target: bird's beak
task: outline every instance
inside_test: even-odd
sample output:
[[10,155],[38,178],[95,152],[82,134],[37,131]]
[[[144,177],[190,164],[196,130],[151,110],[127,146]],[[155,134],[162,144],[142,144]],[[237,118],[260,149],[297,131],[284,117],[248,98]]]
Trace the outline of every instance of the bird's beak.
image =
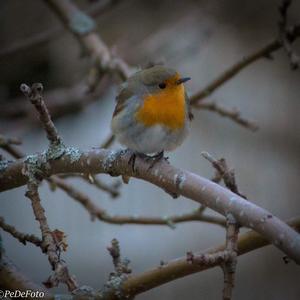
[[181,78],[176,81],[176,85],[177,83],[178,85],[186,82],[190,80],[192,78],[188,77],[183,77],[185,78]]

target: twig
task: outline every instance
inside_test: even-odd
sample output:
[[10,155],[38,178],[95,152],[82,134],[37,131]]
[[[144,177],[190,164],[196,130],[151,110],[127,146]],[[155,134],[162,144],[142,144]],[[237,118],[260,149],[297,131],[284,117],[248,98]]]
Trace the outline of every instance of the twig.
[[47,3],[57,15],[65,26],[77,39],[80,45],[82,45],[86,54],[91,57],[94,62],[95,67],[91,71],[88,85],[91,92],[95,88],[104,73],[113,73],[119,75],[122,80],[126,80],[132,72],[131,67],[118,57],[114,57],[105,43],[101,39],[99,35],[94,32],[94,21],[76,6],[73,2],[66,0],[45,0]]
[[[38,192],[39,176],[41,172],[32,168],[32,161],[30,166],[27,166],[28,161],[24,160],[26,165],[23,171],[28,177],[27,189],[25,196],[30,199],[35,217],[39,224],[42,236],[42,242],[41,249],[47,253],[49,262],[54,272],[43,284],[48,288],[56,287],[59,283],[63,283],[67,285],[69,291],[73,291],[79,287],[76,281],[69,273],[66,263],[60,259],[61,248],[65,251],[66,247],[64,240],[64,233],[58,230],[51,231],[48,224],[44,209],[41,204],[40,196]],[[54,124],[51,119],[50,115],[42,97],[43,86],[39,83],[35,83],[30,87],[25,84],[21,84],[21,90],[27,97],[35,107],[39,115],[39,118],[47,134],[47,137],[50,143],[47,153],[51,153],[52,150],[61,147],[62,143]],[[59,151],[59,155],[55,154],[55,156],[49,154],[49,159],[60,157],[64,151]]]
[[92,185],[93,185],[100,190],[106,192],[113,198],[119,197],[120,194],[119,189],[122,183],[118,180],[110,184],[107,184],[98,178],[93,174],[92,174],[91,174],[69,173],[71,174],[60,174],[59,177],[63,179],[72,178],[78,178],[82,179]]
[[15,147],[11,146],[14,145],[18,145],[22,142],[18,139],[13,138],[8,138],[2,135],[0,135],[0,148],[1,148],[9,153],[14,157],[16,158],[20,158],[22,157],[22,153]]
[[124,274],[128,274],[132,272],[130,268],[128,267],[129,261],[125,259],[126,260],[122,260],[121,256],[119,243],[117,239],[113,239],[111,242],[111,246],[107,247],[107,249],[109,252],[112,258],[115,270],[115,273],[118,275]]
[[52,121],[48,110],[44,102],[42,94],[43,90],[43,85],[40,83],[35,83],[30,87],[27,85],[23,83],[20,87],[21,90],[24,94],[31,102],[35,107],[39,115],[39,118],[47,134],[47,137],[51,144],[55,144],[57,145],[61,143],[61,140],[55,127]]
[[300,61],[300,57],[297,54],[293,49],[291,44],[292,42],[289,38],[289,30],[287,22],[287,16],[288,10],[292,2],[291,0],[282,0],[282,1],[279,7],[280,19],[278,24],[279,26],[279,39],[281,42],[285,50],[290,61],[290,65],[292,70],[295,70],[299,68]]
[[[242,59],[230,67],[217,77],[213,80],[206,86],[198,92],[193,95],[190,100],[192,105],[196,104],[211,94],[225,83],[236,75],[242,70],[257,60],[263,58],[269,58],[273,52],[283,47],[282,41],[279,39],[275,39],[261,48],[255,51],[251,54],[242,58]],[[289,28],[288,33],[288,38],[291,43],[300,36],[300,25],[296,25]]]
[[3,217],[0,217],[0,227],[5,231],[9,233],[15,238],[25,245],[26,245],[26,242],[29,242],[39,247],[41,247],[42,242],[39,238],[32,234],[27,234],[20,232],[13,226],[6,223]]
[[114,291],[113,295],[117,296],[118,299],[128,299],[126,295],[122,292],[122,285],[129,277],[129,275],[132,271],[129,266],[130,261],[127,259],[122,259],[121,256],[119,243],[117,239],[113,239],[111,242],[111,246],[107,247],[107,251],[108,250],[112,258],[114,266],[114,272],[110,273],[108,281],[105,283],[104,288],[101,292],[103,299],[109,298],[112,290]]
[[232,297],[232,292],[234,287],[236,267],[237,263],[237,253],[238,247],[237,245],[239,229],[239,225],[236,221],[232,214],[229,213],[227,216],[227,221],[226,242],[225,251],[228,253],[229,259],[221,264],[223,271],[224,277],[223,300],[230,300]]
[[235,178],[234,170],[229,168],[227,165],[226,160],[222,158],[218,160],[214,158],[207,152],[202,152],[201,155],[210,162],[215,169],[217,173],[217,174],[214,176],[218,178],[218,182],[222,179],[223,179],[225,184],[228,189],[242,197],[242,198],[247,199],[247,197],[241,193],[239,191]]
[[193,107],[204,110],[208,110],[214,112],[215,112],[221,116],[226,117],[230,119],[240,125],[253,131],[255,131],[258,129],[258,125],[253,122],[242,117],[241,118],[241,113],[237,110],[236,109],[230,110],[224,107],[219,106],[217,103],[213,102],[204,103],[200,102],[195,102],[193,106]]
[[[41,45],[50,41],[53,39],[60,37],[64,30],[61,26],[56,26],[54,27],[24,39],[16,41],[12,44],[0,50],[0,56],[1,58],[9,55],[13,55],[18,52],[21,52],[28,49]],[[104,1],[98,1],[98,3],[88,7],[86,11],[90,16],[96,17],[100,15],[105,12],[116,4],[120,2],[120,0],[108,0]]]
[[[237,245],[239,230],[240,226],[233,215],[229,211],[226,216],[226,228],[227,226],[226,235],[226,244],[225,250],[228,255],[228,259],[223,261],[221,264],[222,270],[223,268],[224,277],[223,300],[230,300],[232,296],[235,275],[237,262]],[[217,174],[216,178],[223,179],[226,187],[233,192],[246,199],[246,196],[240,193],[238,187],[236,183],[234,170],[229,168],[224,157],[218,160],[214,158],[207,152],[201,152],[202,156],[208,160],[212,165],[215,169]]]
[[[70,87],[56,88],[45,93],[43,97],[52,101],[47,101],[47,107],[51,115],[51,118],[54,119],[83,110],[86,106],[95,101],[101,99],[101,92],[102,88],[97,89],[94,93],[87,94],[87,87],[85,81],[77,82]],[[0,105],[0,118],[8,119],[11,118],[22,118],[26,117],[32,119],[34,113],[32,113],[32,108],[24,103],[23,96],[15,99],[11,99],[5,102]],[[107,84],[105,81],[103,85]]]
[[42,249],[47,253],[48,259],[52,268],[54,272],[44,283],[47,288],[56,287],[59,283],[63,283],[67,285],[69,291],[72,291],[79,287],[75,279],[69,273],[66,263],[60,259],[60,245],[55,241],[53,237],[53,233],[50,229],[48,225],[46,216],[40,200],[37,184],[34,182],[29,182],[27,191],[25,196],[31,200],[33,211],[36,219],[39,223],[43,241],[42,245]]
[[225,225],[224,219],[218,216],[206,215],[203,214],[203,211],[197,209],[192,212],[180,215],[161,217],[133,216],[126,216],[110,215],[103,209],[95,204],[88,196],[57,176],[52,176],[49,180],[67,193],[71,197],[75,200],[79,202],[90,214],[92,219],[96,218],[102,221],[114,224],[132,224],[155,225],[166,225],[174,229],[175,224],[178,223],[190,221],[200,221],[218,225],[223,226]]

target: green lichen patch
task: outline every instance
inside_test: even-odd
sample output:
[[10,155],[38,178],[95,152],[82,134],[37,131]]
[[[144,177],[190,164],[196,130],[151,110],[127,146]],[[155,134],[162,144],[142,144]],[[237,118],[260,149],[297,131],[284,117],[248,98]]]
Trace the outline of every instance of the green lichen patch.
[[73,147],[67,147],[66,149],[65,147],[65,152],[64,154],[68,156],[69,156],[71,164],[72,163],[73,163],[77,161],[81,158],[82,154],[83,154],[82,151],[77,148]]
[[50,144],[50,145],[46,152],[47,158],[47,159],[52,160],[54,160],[60,158],[66,151],[66,147],[61,141],[60,143],[54,144],[55,143]]

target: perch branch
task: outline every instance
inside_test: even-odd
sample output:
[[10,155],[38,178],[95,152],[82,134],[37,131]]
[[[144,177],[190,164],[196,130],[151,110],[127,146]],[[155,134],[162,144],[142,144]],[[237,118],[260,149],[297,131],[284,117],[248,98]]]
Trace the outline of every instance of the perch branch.
[[[108,223],[121,225],[124,224],[156,225],[166,225],[174,229],[176,223],[195,221],[199,221],[219,225],[223,227],[226,225],[224,218],[218,216],[208,215],[204,215],[204,208],[197,209],[191,212],[179,215],[173,215],[162,217],[134,216],[126,216],[110,215],[103,209],[94,204],[92,200],[85,194],[79,190],[78,190],[72,185],[68,183],[60,177],[63,176],[63,177],[67,174],[62,174],[64,175],[56,176],[54,175],[47,179],[51,183],[55,184],[55,185],[63,190],[72,198],[81,204],[90,214],[92,219],[95,218]],[[6,150],[16,158],[24,157],[24,154],[13,146],[9,146]]]
[[[47,166],[47,171],[49,175],[64,173],[107,173],[115,176],[122,175],[139,178],[149,182],[163,189],[186,197],[212,209],[224,215],[231,212],[239,224],[252,228],[267,238],[276,246],[297,262],[300,263],[300,241],[298,233],[297,233],[268,211],[257,206],[250,201],[246,201],[238,195],[208,180],[197,175],[181,169],[176,168],[164,161],[158,163],[149,171],[150,163],[140,158],[136,158],[136,170],[134,173],[128,162],[133,152],[121,150],[116,151],[101,149],[82,152],[75,148],[69,148],[64,154],[55,160],[45,160],[44,156],[40,154],[36,154],[36,159],[43,161]],[[21,172],[24,167],[24,160],[18,160],[8,164],[1,173],[0,182],[0,190],[2,191],[26,184],[28,177]]]

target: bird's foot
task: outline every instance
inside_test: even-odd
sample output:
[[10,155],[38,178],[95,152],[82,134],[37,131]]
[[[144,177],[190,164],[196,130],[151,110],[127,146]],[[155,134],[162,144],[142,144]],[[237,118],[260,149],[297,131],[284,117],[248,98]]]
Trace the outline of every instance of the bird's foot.
[[135,162],[137,157],[139,157],[150,163],[149,170],[153,168],[155,164],[161,161],[162,160],[168,161],[168,157],[164,157],[164,151],[162,151],[152,156],[147,155],[143,153],[133,152],[132,153],[128,161],[128,165],[130,165],[132,169],[133,172],[135,172]]
[[164,157],[164,151],[162,151],[152,156],[147,156],[146,159],[147,161],[151,161],[151,163],[149,169],[149,170],[153,168],[155,164],[159,162],[164,159],[165,160],[167,161],[168,159],[168,157]]

